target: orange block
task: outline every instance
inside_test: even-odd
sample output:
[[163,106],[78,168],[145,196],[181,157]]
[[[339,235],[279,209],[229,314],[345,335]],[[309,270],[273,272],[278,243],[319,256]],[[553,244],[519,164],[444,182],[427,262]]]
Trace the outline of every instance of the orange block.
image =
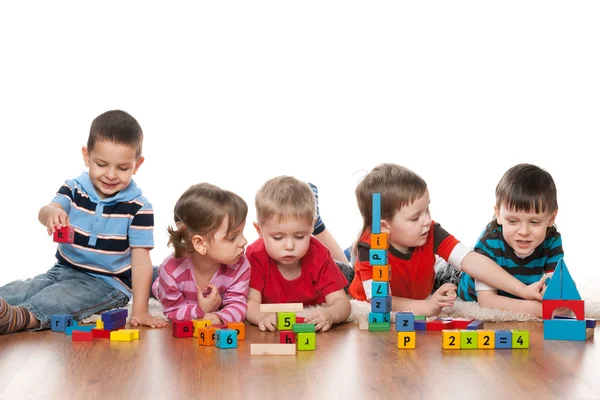
[[197,331],[200,333],[198,335],[198,344],[208,346],[213,346],[215,345],[216,333],[216,328],[212,326],[206,326],[208,327],[201,328]]
[[388,247],[388,234],[384,233],[380,234],[371,234],[371,249],[387,249]]
[[373,266],[373,280],[376,281],[390,281],[391,276],[390,271],[391,273],[391,267],[388,263],[388,265],[378,266]]
[[245,338],[245,324],[242,322],[233,322],[227,324],[227,328],[229,329],[236,330],[237,334],[237,339],[240,340],[244,340]]

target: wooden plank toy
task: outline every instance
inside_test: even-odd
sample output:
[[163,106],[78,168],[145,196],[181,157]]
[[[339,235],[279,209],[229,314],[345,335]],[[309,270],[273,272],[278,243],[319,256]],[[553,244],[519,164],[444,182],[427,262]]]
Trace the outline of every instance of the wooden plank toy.
[[271,304],[260,304],[260,313],[273,313],[286,312],[290,312],[294,313],[303,311],[303,303],[275,303]]
[[250,351],[251,355],[296,355],[296,344],[275,344],[271,343],[259,344],[253,343],[250,347]]

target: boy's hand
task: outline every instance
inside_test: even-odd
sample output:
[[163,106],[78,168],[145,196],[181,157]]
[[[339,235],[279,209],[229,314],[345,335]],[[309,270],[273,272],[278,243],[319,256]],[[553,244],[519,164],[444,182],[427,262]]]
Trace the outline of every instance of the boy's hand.
[[206,319],[211,321],[212,325],[223,325],[223,321],[221,320],[219,316],[213,313],[206,313],[202,319]]
[[49,206],[50,209],[47,214],[46,224],[48,234],[51,235],[60,227],[70,226],[69,218],[67,213],[63,209]]
[[320,308],[314,310],[306,316],[305,321],[306,323],[315,324],[315,330],[324,332],[328,330],[332,327],[333,321],[332,317],[326,308]]
[[211,313],[218,310],[222,302],[222,299],[219,293],[218,288],[214,285],[210,284],[203,288],[197,287],[198,291],[198,301],[200,309],[205,313]]
[[275,313],[271,313],[269,314],[258,321],[258,326],[261,331],[275,331],[277,326],[276,315]]
[[132,314],[130,321],[130,324],[132,327],[145,326],[156,328],[156,327],[161,328],[167,326],[167,322],[160,319],[152,316],[148,313],[141,314]]
[[446,283],[436,290],[432,296],[427,300],[430,304],[431,311],[431,315],[438,315],[444,307],[450,307],[454,306],[454,302],[456,298],[456,290],[457,288],[454,284]]
[[523,299],[528,300],[535,300],[542,301],[542,294],[544,290],[544,281],[540,280],[529,285],[525,287],[525,288],[519,296]]

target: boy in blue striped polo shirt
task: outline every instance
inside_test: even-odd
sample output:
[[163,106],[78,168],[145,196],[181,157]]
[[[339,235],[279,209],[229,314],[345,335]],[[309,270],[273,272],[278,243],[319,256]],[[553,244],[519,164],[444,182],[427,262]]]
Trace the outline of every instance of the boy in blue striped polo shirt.
[[[564,257],[561,235],[553,225],[558,211],[556,186],[550,174],[537,166],[529,164],[520,164],[508,169],[496,187],[495,217],[488,225],[476,244],[475,251],[492,259],[507,272],[528,286],[553,272],[559,260]],[[458,295],[465,301],[478,301],[482,307],[501,309],[542,317],[542,302],[535,300],[527,300],[516,298],[510,294],[476,280],[463,271],[458,286]]]
[[132,326],[144,325],[163,328],[167,323],[148,314],[148,302],[153,273],[149,252],[153,246],[153,208],[132,179],[143,162],[142,152],[143,132],[137,121],[125,111],[115,110],[100,114],[92,123],[87,144],[82,150],[84,161],[88,171],[74,179],[66,181],[50,204],[42,207],[39,213],[39,221],[46,226],[50,236],[59,227],[72,226],[74,230],[74,244],[60,243],[56,252],[57,263],[47,272],[25,281],[15,281],[0,288],[0,335],[26,329],[48,329],[53,314],[71,314],[78,320],[102,311],[127,305],[133,294],[133,304],[130,322]]

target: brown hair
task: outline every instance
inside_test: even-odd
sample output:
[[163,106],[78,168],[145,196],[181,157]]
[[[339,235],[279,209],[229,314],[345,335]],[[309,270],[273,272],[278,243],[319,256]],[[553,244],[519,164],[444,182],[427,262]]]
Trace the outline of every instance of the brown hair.
[[139,158],[142,153],[143,131],[137,120],[125,111],[117,110],[112,110],[104,113],[95,118],[92,122],[87,143],[88,152],[92,152],[97,141],[108,141],[116,144],[120,144],[130,146],[136,148],[136,157]]
[[192,186],[185,191],[178,200],[174,208],[174,215],[175,227],[168,227],[169,240],[168,244],[174,248],[174,258],[181,258],[193,250],[191,239],[194,235],[208,235],[211,239],[226,217],[228,217],[228,233],[238,227],[245,221],[248,209],[245,201],[238,195],[230,191],[224,190],[214,185],[206,183],[201,183]]
[[274,217],[280,222],[291,219],[314,222],[316,214],[316,206],[314,194],[308,184],[290,176],[279,176],[264,183],[257,193],[255,199],[256,214],[258,223],[262,223]]

